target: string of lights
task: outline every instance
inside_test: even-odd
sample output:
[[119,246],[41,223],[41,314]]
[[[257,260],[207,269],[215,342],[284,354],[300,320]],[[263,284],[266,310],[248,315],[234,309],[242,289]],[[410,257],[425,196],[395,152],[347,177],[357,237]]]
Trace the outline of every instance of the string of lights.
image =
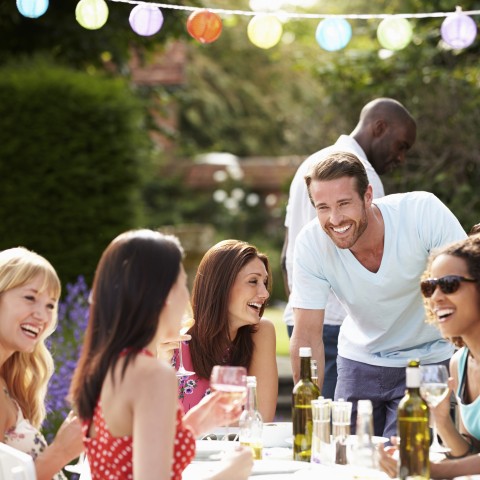
[[[247,34],[250,41],[259,48],[268,49],[276,45],[282,37],[284,24],[290,20],[311,19],[320,20],[315,33],[315,38],[320,47],[328,51],[335,51],[345,48],[352,36],[352,28],[348,20],[363,20],[376,19],[381,20],[377,29],[377,38],[383,48],[394,51],[404,49],[413,38],[413,29],[409,19],[444,18],[441,27],[442,40],[452,49],[465,49],[474,42],[477,34],[477,26],[472,17],[480,14],[480,10],[463,11],[459,6],[454,12],[405,13],[393,14],[333,14],[288,12],[282,9],[273,11],[238,10],[218,8],[208,8],[134,0],[79,0],[75,10],[76,21],[87,30],[95,30],[100,28],[107,22],[109,13],[108,3],[124,3],[134,5],[129,17],[130,26],[138,35],[151,36],[159,32],[163,25],[163,10],[178,10],[188,12],[187,31],[194,38],[202,43],[210,43],[218,39],[223,27],[222,16],[242,15],[251,17],[247,29]],[[49,0],[17,0],[17,7],[22,15],[32,18],[37,18],[47,12]]]

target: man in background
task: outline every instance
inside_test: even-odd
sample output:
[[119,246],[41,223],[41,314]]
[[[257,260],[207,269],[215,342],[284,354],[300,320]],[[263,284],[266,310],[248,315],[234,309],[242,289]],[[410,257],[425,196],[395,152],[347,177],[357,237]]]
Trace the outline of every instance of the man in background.
[[[361,111],[358,124],[350,135],[341,135],[335,144],[319,151],[307,158],[299,167],[291,184],[285,222],[286,232],[281,261],[287,295],[290,294],[292,278],[293,252],[296,238],[302,228],[317,215],[308,196],[304,178],[310,166],[336,151],[344,151],[353,153],[364,164],[375,198],[384,196],[384,188],[379,175],[390,171],[396,166],[404,163],[406,153],[414,144],[416,137],[416,122],[406,108],[399,102],[390,98],[378,98],[366,104]],[[323,340],[325,352],[325,373],[322,394],[325,398],[333,398],[337,379],[337,346],[339,331],[346,313],[334,295],[330,294],[325,311],[323,331]],[[285,310],[284,317],[290,337],[293,330],[293,312],[289,301]]]

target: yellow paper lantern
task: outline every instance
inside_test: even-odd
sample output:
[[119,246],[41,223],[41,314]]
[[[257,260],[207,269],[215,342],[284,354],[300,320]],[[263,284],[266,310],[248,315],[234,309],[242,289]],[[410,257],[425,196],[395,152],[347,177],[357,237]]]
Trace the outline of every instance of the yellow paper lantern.
[[107,4],[104,0],[80,0],[76,8],[75,13],[77,22],[83,27],[90,30],[95,30],[101,28],[107,21],[109,12]]
[[274,46],[279,42],[283,32],[283,27],[278,18],[272,15],[256,15],[250,21],[247,30],[247,35],[252,44],[260,48],[268,49]]
[[400,50],[406,47],[411,41],[413,34],[412,27],[406,18],[392,16],[384,19],[379,25],[377,31],[377,37],[380,44],[385,48],[391,50]]

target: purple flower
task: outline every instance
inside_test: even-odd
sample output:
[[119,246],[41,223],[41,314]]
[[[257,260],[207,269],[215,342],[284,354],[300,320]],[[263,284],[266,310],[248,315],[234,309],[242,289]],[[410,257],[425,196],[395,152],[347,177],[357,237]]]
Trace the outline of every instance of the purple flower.
[[47,416],[43,425],[46,438],[50,443],[56,432],[71,408],[67,398],[72,376],[78,360],[85,330],[88,320],[89,309],[88,298],[90,292],[83,277],[79,276],[75,284],[67,284],[64,299],[59,303],[58,314],[58,325],[56,330],[47,340],[47,345],[53,356],[55,364],[55,372],[50,381],[47,396]]

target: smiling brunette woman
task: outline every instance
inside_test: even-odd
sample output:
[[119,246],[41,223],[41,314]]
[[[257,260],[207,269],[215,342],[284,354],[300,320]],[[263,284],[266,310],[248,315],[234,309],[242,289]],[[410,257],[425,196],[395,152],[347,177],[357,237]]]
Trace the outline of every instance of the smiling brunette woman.
[[[421,284],[421,290],[425,299],[427,312],[430,321],[438,327],[444,337],[450,339],[459,349],[450,360],[450,372],[452,376],[448,382],[456,396],[459,410],[459,430],[457,430],[450,416],[450,401],[448,396],[436,407],[431,409],[442,441],[450,450],[447,460],[431,464],[431,477],[444,479],[480,473],[480,395],[480,235],[476,234],[458,243],[451,244],[431,254],[428,266]],[[396,473],[396,463],[385,452],[381,452],[381,466],[393,478]]]
[[194,282],[192,294],[192,304],[195,323],[188,333],[193,337],[188,344],[182,344],[184,365],[187,370],[193,370],[196,374],[188,378],[182,378],[180,385],[180,398],[186,411],[198,403],[204,395],[210,393],[208,380],[214,365],[246,366],[249,375],[257,376],[257,393],[259,410],[265,422],[271,422],[275,414],[278,391],[278,374],[276,360],[276,343],[275,330],[272,322],[262,317],[270,294],[272,281],[268,259],[253,246],[245,242],[236,240],[225,240],[215,245],[207,251],[199,265]]

